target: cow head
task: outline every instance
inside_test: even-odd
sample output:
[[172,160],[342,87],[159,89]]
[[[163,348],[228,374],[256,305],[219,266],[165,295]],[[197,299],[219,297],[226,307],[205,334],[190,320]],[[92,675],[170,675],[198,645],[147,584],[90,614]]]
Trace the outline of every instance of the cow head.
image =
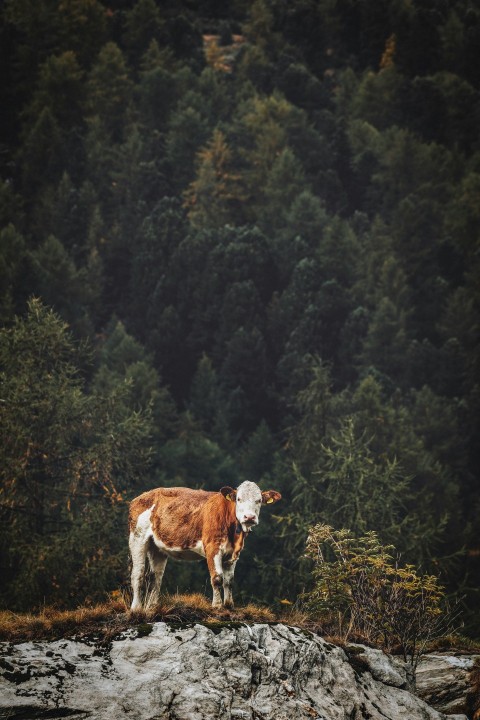
[[256,484],[250,481],[245,481],[235,490],[229,487],[223,487],[220,491],[228,501],[235,502],[235,507],[236,517],[244,532],[250,532],[254,526],[258,524],[260,511],[262,504],[271,504],[281,499],[281,495],[279,492],[272,490],[262,492]]

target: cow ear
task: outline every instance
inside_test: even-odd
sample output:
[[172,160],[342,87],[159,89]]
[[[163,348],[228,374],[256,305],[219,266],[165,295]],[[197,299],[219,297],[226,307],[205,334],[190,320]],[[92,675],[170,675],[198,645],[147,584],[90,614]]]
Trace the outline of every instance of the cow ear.
[[262,492],[262,503],[265,504],[271,504],[276,502],[280,500],[282,496],[279,492],[272,490],[268,490],[270,491],[266,491]]
[[236,490],[228,486],[227,486],[220,488],[220,492],[228,501],[235,502],[236,496]]

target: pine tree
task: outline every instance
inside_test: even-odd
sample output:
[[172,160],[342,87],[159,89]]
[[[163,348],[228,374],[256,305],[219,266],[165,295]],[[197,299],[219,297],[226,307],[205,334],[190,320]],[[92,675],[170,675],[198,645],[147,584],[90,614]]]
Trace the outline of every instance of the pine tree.
[[74,52],[69,50],[58,56],[50,56],[39,70],[39,75],[36,88],[31,101],[25,111],[26,117],[30,119],[29,125],[31,125],[44,109],[48,109],[62,130],[67,133],[74,128],[81,128],[82,120],[82,108],[84,92],[84,75]]
[[240,173],[236,172],[231,152],[226,142],[224,134],[220,130],[216,129],[211,140],[204,149],[199,152],[197,156],[198,168],[195,179],[190,185],[185,194],[185,203],[188,210],[188,216],[192,225],[197,228],[210,228],[221,227],[227,224],[235,224],[236,220],[241,219],[242,204],[247,200],[242,186]]
[[357,435],[353,418],[346,417],[338,432],[334,433],[329,442],[320,452],[320,462],[315,472],[320,476],[320,481],[324,487],[321,514],[325,521],[339,528],[349,525],[353,533],[362,534],[375,528],[386,541],[397,541],[401,533],[401,517],[410,479],[396,459],[378,457],[371,449],[372,440],[367,437],[365,433]]
[[210,359],[204,354],[199,361],[190,389],[189,410],[193,416],[200,424],[205,433],[213,437],[224,445],[228,445],[225,423],[225,418],[222,417],[222,409],[223,399],[217,373]]
[[[125,553],[119,530],[124,522],[124,501],[126,494],[135,493],[148,467],[151,420],[147,411],[142,415],[126,410],[119,389],[102,399],[87,394],[78,366],[84,362],[64,323],[37,300],[31,300],[26,318],[17,318],[12,327],[0,333],[0,355],[2,371],[3,402],[0,408],[3,439],[1,470],[1,517],[6,531],[2,536],[0,560],[3,582],[0,603],[21,611],[53,600],[68,604],[83,601],[88,593],[93,599],[116,585],[124,574]],[[27,547],[23,540],[26,535],[31,539]]]
[[121,49],[114,42],[108,42],[100,51],[97,60],[90,73],[87,85],[86,112],[89,118],[99,118],[102,127],[110,139],[117,142],[121,141],[133,90],[133,86],[129,71]]
[[187,107],[179,109],[170,116],[169,128],[165,140],[165,146],[166,158],[169,164],[171,176],[178,190],[183,191],[193,181],[195,173],[195,160],[197,152],[207,141],[209,134],[208,122],[197,109]]
[[21,283],[31,276],[25,239],[11,224],[0,230],[0,324],[3,325],[12,321],[16,313],[21,311],[25,296],[25,290]]
[[285,226],[289,211],[297,197],[304,191],[308,190],[305,174],[302,165],[288,146],[276,158],[268,175],[267,182],[264,192],[264,200],[259,215],[260,224],[265,231],[274,236]]
[[59,240],[53,236],[49,236],[31,255],[33,286],[44,302],[54,307],[61,317],[70,323],[77,334],[89,337],[93,332],[89,311],[95,307],[101,291],[99,268],[94,269],[93,256],[83,268],[78,269],[68,252]]
[[61,178],[66,160],[66,150],[65,139],[60,127],[52,113],[48,108],[44,108],[28,133],[22,145],[20,152],[20,158],[22,177],[22,186],[29,198],[35,197],[35,193],[51,185],[55,186]]
[[139,0],[134,5],[131,10],[127,11],[125,19],[125,28],[123,38],[126,47],[131,61],[138,61],[151,41],[160,42],[165,39],[165,22],[162,17],[159,9],[153,0]]

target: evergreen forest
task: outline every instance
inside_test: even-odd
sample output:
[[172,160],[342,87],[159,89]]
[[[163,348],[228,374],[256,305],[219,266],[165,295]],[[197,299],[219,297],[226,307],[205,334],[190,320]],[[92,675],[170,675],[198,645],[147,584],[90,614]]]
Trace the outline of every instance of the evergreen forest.
[[[165,484],[216,490],[249,479],[282,492],[282,503],[263,511],[260,525],[249,538],[236,571],[236,599],[279,607],[310,588],[311,564],[304,551],[308,528],[319,522],[360,535],[375,530],[382,543],[394,544],[402,559],[438,577],[448,593],[460,597],[465,634],[480,636],[480,133],[480,0],[3,0],[0,11],[0,364],[1,457],[0,462],[0,606],[15,610],[93,602],[128,586],[127,502],[145,490]],[[169,563],[164,589],[210,593],[205,565]]]

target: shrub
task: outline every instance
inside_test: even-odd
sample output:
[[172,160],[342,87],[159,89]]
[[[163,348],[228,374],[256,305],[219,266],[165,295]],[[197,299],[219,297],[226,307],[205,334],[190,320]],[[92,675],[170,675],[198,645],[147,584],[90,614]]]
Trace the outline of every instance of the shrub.
[[333,624],[337,633],[345,640],[352,635],[360,635],[368,641],[379,645],[388,651],[400,649],[405,659],[415,667],[428,642],[448,632],[453,621],[453,616],[446,603],[444,590],[435,576],[418,573],[413,564],[401,567],[393,555],[394,546],[381,544],[375,531],[356,538],[347,529],[335,530],[326,524],[317,524],[311,528],[307,541],[306,555],[314,561],[313,573],[314,588],[302,596],[307,609]]

